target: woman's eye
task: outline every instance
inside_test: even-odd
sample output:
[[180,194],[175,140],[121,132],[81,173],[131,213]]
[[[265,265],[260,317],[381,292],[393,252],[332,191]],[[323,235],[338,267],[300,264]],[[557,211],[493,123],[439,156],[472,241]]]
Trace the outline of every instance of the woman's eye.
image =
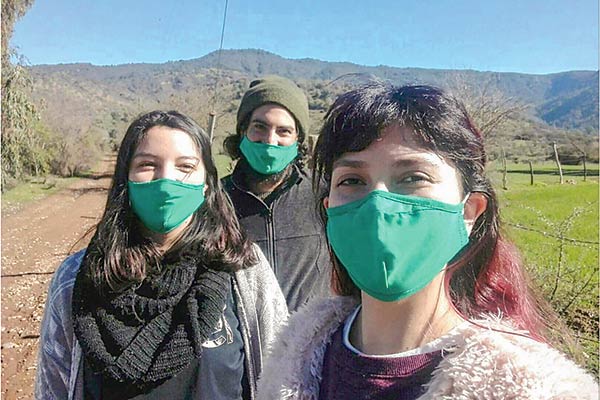
[[179,167],[182,171],[189,172],[194,170],[196,166],[193,164],[184,164]]
[[404,177],[401,179],[401,183],[409,183],[407,184],[422,182],[422,181],[426,181],[428,180],[427,177],[420,175],[411,175]]
[[138,168],[150,168],[154,166],[154,164],[152,162],[148,161],[143,161],[138,164]]

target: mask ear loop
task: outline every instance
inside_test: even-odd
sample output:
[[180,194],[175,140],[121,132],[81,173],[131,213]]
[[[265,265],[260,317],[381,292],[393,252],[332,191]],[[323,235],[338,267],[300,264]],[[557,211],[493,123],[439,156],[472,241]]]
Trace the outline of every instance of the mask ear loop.
[[[461,213],[463,218],[463,222],[465,225],[465,230],[466,228],[466,223],[464,219],[464,215],[466,202],[467,202],[473,192],[468,192],[465,196],[460,202],[461,203],[458,203],[462,205],[462,209]],[[451,269],[455,267],[454,265],[450,265],[447,263],[442,269],[442,271],[446,272]],[[470,236],[470,235],[471,234],[467,235]]]
[[466,203],[470,197],[472,193],[473,192],[468,192],[460,203],[461,205],[462,203],[462,214],[464,218],[465,207]]

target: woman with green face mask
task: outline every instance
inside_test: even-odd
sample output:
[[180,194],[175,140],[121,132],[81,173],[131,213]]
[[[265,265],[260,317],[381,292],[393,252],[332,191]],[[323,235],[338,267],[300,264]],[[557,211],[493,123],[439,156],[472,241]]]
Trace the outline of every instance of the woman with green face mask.
[[333,289],[341,296],[313,302],[293,315],[267,360],[257,393],[261,399],[516,399],[597,398],[598,388],[593,378],[551,346],[550,338],[556,338],[559,321],[548,305],[531,292],[516,250],[500,233],[496,196],[485,173],[485,154],[482,138],[460,102],[436,88],[425,86],[394,87],[375,83],[339,96],[327,113],[314,153],[314,183],[324,182],[325,189],[317,194],[334,268]]
[[287,315],[285,301],[272,271],[259,248],[249,242],[241,231],[230,201],[220,186],[207,135],[192,119],[176,112],[155,111],[138,117],[129,127],[120,146],[115,170],[104,213],[87,248],[67,258],[57,271],[49,290],[48,301],[41,329],[39,360],[36,381],[36,398],[103,399],[181,399],[185,398],[254,399],[257,376],[261,373],[263,352]]

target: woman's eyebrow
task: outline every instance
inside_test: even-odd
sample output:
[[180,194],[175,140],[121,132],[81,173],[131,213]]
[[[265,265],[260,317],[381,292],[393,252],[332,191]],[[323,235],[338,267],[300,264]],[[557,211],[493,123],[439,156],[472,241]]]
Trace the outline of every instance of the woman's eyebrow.
[[134,159],[140,157],[147,157],[156,158],[156,155],[152,154],[153,153],[144,152],[140,152],[135,154],[134,154],[132,158]]
[[339,159],[333,163],[333,168],[340,167],[360,168],[365,166],[368,164],[364,161],[359,160]]
[[398,168],[402,167],[423,166],[438,167],[442,164],[439,160],[428,157],[415,156],[415,157],[406,158],[398,159],[393,163],[393,167]]
[[176,158],[178,159],[176,160],[196,160],[194,161],[200,160],[200,157],[196,156],[181,156]]

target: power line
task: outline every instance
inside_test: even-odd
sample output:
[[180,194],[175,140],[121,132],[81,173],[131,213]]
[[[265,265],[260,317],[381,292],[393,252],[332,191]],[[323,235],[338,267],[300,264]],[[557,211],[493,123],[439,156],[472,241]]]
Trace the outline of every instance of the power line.
[[221,34],[220,41],[219,49],[217,55],[217,66],[216,71],[215,82],[213,92],[213,98],[211,108],[211,112],[214,113],[215,111],[215,106],[217,101],[218,95],[218,84],[220,76],[221,62],[221,56],[223,47],[225,30],[226,25],[226,21],[228,6],[228,0],[225,0],[225,7],[223,17]]

